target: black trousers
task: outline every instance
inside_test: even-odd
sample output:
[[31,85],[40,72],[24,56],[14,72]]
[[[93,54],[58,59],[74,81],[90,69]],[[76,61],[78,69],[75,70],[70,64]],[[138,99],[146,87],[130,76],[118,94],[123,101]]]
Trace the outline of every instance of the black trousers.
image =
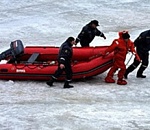
[[65,65],[65,68],[63,69],[60,68],[60,62],[58,65],[58,69],[56,70],[54,75],[53,75],[57,80],[58,76],[59,78],[60,76],[64,71],[66,75],[66,80],[69,81],[73,80],[72,79],[72,72],[71,63],[67,63],[63,64]]
[[[137,53],[139,56],[142,62],[142,63],[140,67],[137,72],[137,76],[140,75],[142,75],[143,71],[146,69],[149,63],[149,53],[148,52],[144,52],[139,49],[137,49]],[[138,67],[138,65],[141,63],[137,60],[135,59],[137,58],[134,58],[134,62],[127,68],[126,73],[127,74],[128,74]]]

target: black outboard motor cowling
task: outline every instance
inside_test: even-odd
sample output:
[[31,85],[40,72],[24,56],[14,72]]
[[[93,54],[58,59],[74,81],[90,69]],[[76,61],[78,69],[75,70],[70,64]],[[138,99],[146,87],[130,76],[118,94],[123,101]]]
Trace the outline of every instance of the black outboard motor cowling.
[[10,58],[15,60],[18,56],[24,53],[24,48],[23,44],[21,40],[18,40],[11,42],[10,47],[11,48],[5,51],[0,54],[0,61],[4,59],[8,59],[10,56]]

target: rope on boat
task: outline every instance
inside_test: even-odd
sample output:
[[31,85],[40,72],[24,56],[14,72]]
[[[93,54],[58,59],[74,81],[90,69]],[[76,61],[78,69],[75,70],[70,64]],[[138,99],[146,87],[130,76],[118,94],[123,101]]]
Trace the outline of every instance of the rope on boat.
[[126,67],[128,65],[132,58],[134,54],[132,54],[129,59],[127,63],[126,62]]
[[[30,64],[30,63],[23,62],[24,65],[20,67],[16,65],[18,64],[16,63],[15,65],[16,69],[22,69],[26,67],[28,67],[30,69],[34,69],[38,67],[38,68],[42,68],[41,69],[46,67],[49,66],[56,64],[58,63],[55,61],[50,61],[48,62],[35,62]],[[34,66],[31,66],[32,65]]]

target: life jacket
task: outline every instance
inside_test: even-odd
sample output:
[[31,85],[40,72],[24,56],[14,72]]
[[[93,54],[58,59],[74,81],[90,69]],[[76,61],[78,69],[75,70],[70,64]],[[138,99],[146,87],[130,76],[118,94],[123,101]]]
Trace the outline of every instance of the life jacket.
[[114,39],[114,40],[111,45],[110,45],[106,51],[106,53],[109,52],[110,53],[114,51],[114,59],[117,60],[123,60],[123,62],[126,58],[126,53],[127,55],[128,51],[135,52],[134,45],[133,43],[129,38],[127,42],[122,38],[122,36],[124,32],[124,31],[117,33],[119,34],[119,38],[118,39]]

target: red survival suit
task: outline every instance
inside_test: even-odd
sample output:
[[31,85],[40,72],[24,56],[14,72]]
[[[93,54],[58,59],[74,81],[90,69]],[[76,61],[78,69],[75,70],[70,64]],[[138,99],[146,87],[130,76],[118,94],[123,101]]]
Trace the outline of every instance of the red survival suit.
[[[119,32],[119,38],[114,40],[110,46],[105,50],[105,54],[103,55],[106,55],[114,51],[114,63],[112,67],[108,73],[106,79],[105,77],[105,82],[110,83],[115,83],[115,79],[114,81],[113,76],[116,71],[116,70],[120,69],[118,73],[118,79],[117,84],[122,85],[124,85],[128,83],[124,80],[123,79],[126,69],[125,61],[126,57],[126,53],[127,55],[128,51],[131,51],[136,56],[139,61],[140,59],[136,53],[136,51],[135,51],[133,42],[129,39],[130,37],[130,36],[127,31],[122,31],[124,32]],[[125,40],[126,39],[128,40]]]

